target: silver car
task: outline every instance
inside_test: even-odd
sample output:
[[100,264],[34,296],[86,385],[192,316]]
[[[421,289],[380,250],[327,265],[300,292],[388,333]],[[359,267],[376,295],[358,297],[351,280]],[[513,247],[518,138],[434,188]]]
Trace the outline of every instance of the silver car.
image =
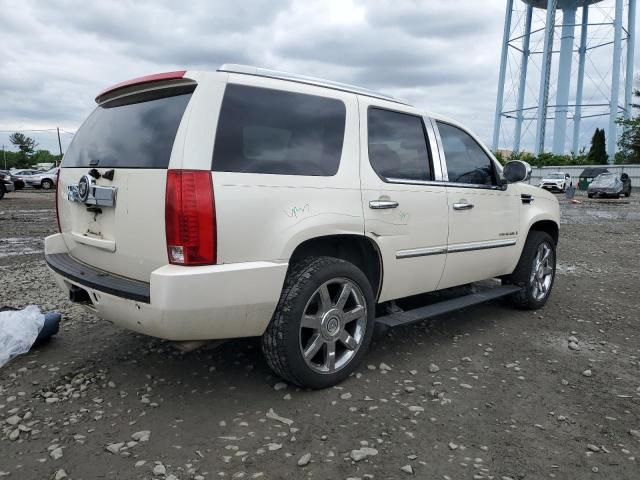
[[26,184],[34,188],[47,190],[51,189],[55,187],[57,182],[57,175],[60,167],[55,167],[42,173],[25,177]]

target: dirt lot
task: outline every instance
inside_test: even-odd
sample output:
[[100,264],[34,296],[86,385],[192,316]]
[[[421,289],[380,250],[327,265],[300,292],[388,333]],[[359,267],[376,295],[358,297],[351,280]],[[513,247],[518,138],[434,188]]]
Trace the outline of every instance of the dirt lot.
[[[20,479],[247,478],[386,479],[411,477],[435,479],[509,479],[568,478],[639,479],[640,475],[640,204],[637,194],[628,201],[588,201],[578,206],[564,202],[557,283],[547,307],[535,313],[512,310],[498,301],[377,337],[370,353],[355,375],[338,388],[309,392],[287,386],[269,373],[256,340],[231,341],[218,349],[181,354],[164,342],[122,331],[70,304],[54,285],[44,265],[42,238],[56,230],[52,193],[22,191],[8,195],[0,203],[0,305],[21,306],[32,303],[64,313],[63,329],[52,342],[12,361],[0,370],[0,477]],[[578,339],[578,351],[567,347],[571,335]]]

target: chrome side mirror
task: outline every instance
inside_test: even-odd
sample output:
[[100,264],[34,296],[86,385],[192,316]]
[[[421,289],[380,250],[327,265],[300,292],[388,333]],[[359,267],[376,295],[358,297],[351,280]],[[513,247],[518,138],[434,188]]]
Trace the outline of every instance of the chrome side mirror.
[[526,181],[530,178],[532,171],[531,165],[526,162],[518,160],[514,160],[506,163],[503,169],[503,174],[506,179],[508,183],[514,183]]

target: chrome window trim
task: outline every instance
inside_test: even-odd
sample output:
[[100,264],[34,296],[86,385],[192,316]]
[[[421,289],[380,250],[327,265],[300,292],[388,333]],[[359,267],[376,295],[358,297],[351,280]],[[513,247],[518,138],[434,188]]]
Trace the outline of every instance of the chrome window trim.
[[403,184],[414,185],[437,186],[446,186],[447,182],[440,181],[434,180],[427,181],[415,180],[410,180],[388,177],[386,183],[392,183]]
[[432,121],[428,116],[424,115],[422,118],[425,132],[426,130],[429,151],[431,159],[431,165],[433,173],[433,179],[430,184],[436,184],[443,181],[443,174],[441,157],[435,130]]
[[436,142],[441,170],[441,178],[443,182],[449,183],[448,173],[441,135],[437,126],[437,120],[431,117],[430,121],[435,134]]

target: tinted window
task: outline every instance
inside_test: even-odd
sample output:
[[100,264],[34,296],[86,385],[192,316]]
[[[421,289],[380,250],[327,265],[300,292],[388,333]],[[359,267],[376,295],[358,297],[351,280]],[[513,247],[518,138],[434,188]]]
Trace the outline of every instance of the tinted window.
[[90,167],[88,166],[131,168],[167,168],[178,126],[195,87],[178,87],[139,94],[108,102],[96,108],[76,134],[63,160],[62,167]]
[[458,128],[448,124],[437,122],[438,127],[443,145],[448,174],[449,181],[452,182],[483,185],[493,185],[494,181],[493,164],[490,158],[473,138],[466,132]]
[[426,181],[431,179],[431,173],[428,149],[421,117],[374,108],[370,108],[368,112],[368,150],[370,163],[377,174],[385,179],[401,179]]
[[219,118],[213,157],[212,168],[217,171],[293,175],[322,176],[335,175],[338,170],[344,137],[346,109],[344,103],[335,99],[282,91],[232,84],[227,84]]

